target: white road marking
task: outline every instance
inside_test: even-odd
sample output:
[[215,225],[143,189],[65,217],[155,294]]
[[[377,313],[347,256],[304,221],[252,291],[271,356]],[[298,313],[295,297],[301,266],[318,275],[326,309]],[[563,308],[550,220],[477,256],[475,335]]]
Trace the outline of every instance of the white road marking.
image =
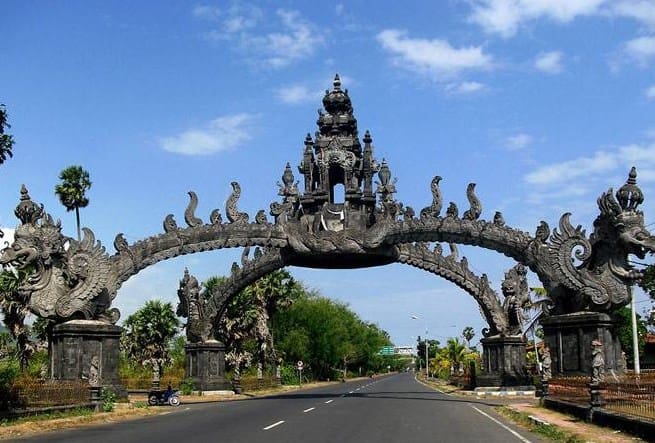
[[333,399],[330,400],[326,401],[325,400],[325,404],[329,404],[329,403],[333,402]]
[[284,423],[286,421],[279,421],[277,422],[272,424],[268,426],[263,428],[263,430],[269,430],[275,427]]
[[503,428],[508,431],[516,437],[521,441],[525,443],[531,443],[531,441],[525,438],[515,431],[505,425],[493,417],[474,406],[470,406],[478,412],[491,420]]
[[303,411],[305,413],[309,412],[315,409],[315,407],[310,407],[312,408],[309,408]]

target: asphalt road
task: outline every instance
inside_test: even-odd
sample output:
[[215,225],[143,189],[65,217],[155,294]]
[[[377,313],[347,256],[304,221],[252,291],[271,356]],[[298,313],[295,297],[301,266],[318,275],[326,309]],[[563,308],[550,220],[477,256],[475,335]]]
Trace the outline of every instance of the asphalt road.
[[136,420],[50,433],[19,441],[40,442],[113,442],[117,443],[180,442],[278,443],[285,442],[422,442],[482,442],[486,443],[533,442],[542,441],[536,436],[507,423],[499,417],[483,402],[464,400],[439,393],[417,382],[410,372],[376,379],[363,380],[270,397],[227,402],[186,405],[169,409],[170,413]]

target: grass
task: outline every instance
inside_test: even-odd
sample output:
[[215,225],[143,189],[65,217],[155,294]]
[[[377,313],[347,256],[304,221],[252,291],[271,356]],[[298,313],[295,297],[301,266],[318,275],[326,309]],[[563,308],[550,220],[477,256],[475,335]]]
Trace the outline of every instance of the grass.
[[54,419],[76,417],[92,416],[95,412],[91,409],[82,407],[72,409],[63,411],[56,411],[23,417],[13,418],[7,418],[0,420],[0,427],[7,426],[16,425],[29,422],[37,422],[50,420]]
[[556,442],[567,443],[584,443],[586,440],[575,434],[564,430],[552,425],[535,424],[529,419],[529,414],[516,411],[508,407],[504,406],[497,409],[502,415],[523,426],[532,432],[538,434]]

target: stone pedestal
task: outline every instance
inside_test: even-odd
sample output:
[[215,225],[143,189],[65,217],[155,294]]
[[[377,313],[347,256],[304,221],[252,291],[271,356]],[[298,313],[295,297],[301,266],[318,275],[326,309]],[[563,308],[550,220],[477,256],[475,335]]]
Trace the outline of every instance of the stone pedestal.
[[526,353],[525,349],[526,343],[522,336],[494,336],[483,338],[481,341],[483,347],[482,368],[482,373],[476,377],[477,387],[526,387],[532,384],[526,372],[526,361],[525,357]]
[[119,360],[120,350],[119,346],[122,328],[118,326],[98,321],[88,320],[73,320],[53,327],[52,348],[50,356],[50,368],[53,380],[88,380],[95,377],[91,368],[93,362],[97,362],[97,385],[110,389],[116,394],[117,398],[127,398],[127,392],[119,377]]
[[192,378],[196,389],[203,391],[209,391],[232,390],[231,383],[225,379],[225,346],[221,342],[215,341],[208,341],[203,343],[190,343],[185,345],[186,359],[185,378]]
[[614,370],[614,374],[621,374],[625,372],[621,357],[621,347],[616,330],[616,323],[610,315],[602,313],[586,312],[544,317],[540,322],[544,331],[544,339],[550,350],[552,361],[552,370],[553,376],[568,375],[590,375],[592,367],[592,341],[597,340],[602,341],[606,373]]

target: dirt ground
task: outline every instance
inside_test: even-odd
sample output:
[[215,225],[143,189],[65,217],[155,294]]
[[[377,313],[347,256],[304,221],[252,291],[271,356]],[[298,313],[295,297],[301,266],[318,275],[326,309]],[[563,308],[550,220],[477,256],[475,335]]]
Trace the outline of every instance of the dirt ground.
[[546,422],[559,428],[576,434],[587,443],[600,443],[609,442],[616,443],[639,442],[643,440],[612,429],[586,423],[578,418],[547,409],[539,406],[533,402],[520,402],[507,405],[514,410],[532,415]]

